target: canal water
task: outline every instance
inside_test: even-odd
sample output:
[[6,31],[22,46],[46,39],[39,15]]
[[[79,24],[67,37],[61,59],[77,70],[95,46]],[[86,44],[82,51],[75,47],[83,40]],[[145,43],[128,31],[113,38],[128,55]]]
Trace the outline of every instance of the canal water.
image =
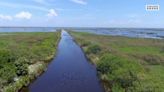
[[61,39],[58,45],[58,48],[59,50],[56,57],[54,58],[47,68],[46,72],[42,75],[38,77],[34,80],[36,81],[31,82],[29,86],[22,89],[21,92],[105,92],[104,88],[101,85],[98,80],[98,79],[97,75],[96,77],[97,71],[94,65],[93,65],[89,62],[87,60],[84,53],[80,47],[72,40],[73,38],[64,30],[62,30],[61,37]]

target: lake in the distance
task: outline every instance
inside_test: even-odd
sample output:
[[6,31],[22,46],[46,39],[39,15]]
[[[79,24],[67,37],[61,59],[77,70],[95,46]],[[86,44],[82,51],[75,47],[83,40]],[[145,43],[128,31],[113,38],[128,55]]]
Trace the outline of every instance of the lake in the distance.
[[159,39],[163,39],[164,37],[164,29],[160,29],[156,28],[152,29],[136,28],[89,28],[81,27],[83,28],[77,27],[0,27],[0,33],[9,32],[54,32],[59,29],[72,29],[73,31],[80,32],[85,32],[94,33],[100,35],[105,35],[122,36],[133,37],[148,38]]

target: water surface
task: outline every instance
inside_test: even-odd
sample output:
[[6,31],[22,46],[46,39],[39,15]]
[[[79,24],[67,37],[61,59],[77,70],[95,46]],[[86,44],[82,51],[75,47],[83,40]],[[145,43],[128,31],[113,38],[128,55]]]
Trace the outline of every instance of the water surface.
[[1,33],[10,32],[53,32],[60,29],[69,29],[75,31],[81,32],[85,32],[94,33],[100,35],[106,35],[121,36],[136,37],[145,38],[162,39],[164,38],[164,29],[154,28],[150,29],[146,28],[92,28],[80,27],[82,28],[78,27],[0,27],[0,35],[6,35]]
[[49,66],[46,71],[42,76],[37,77],[37,78],[35,81],[31,82],[29,86],[25,88],[22,89],[21,92],[104,92],[104,89],[98,81],[98,77],[96,76],[97,72],[95,66],[88,62],[83,51],[82,50],[72,39],[73,39],[66,31],[62,30],[61,39],[59,44],[58,47],[59,50],[57,55],[49,65]]
[[164,29],[148,29],[132,28],[97,28],[93,29],[77,29],[72,31],[82,32],[86,32],[93,33],[100,35],[106,35],[121,36],[135,37],[146,38],[161,39],[163,39],[164,37]]

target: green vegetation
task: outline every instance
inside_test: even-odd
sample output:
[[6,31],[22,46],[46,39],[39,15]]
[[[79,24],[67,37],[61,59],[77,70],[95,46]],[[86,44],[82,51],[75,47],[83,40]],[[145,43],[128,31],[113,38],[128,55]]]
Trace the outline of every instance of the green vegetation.
[[[91,54],[91,53],[95,54],[98,53],[98,52],[100,49],[99,45],[92,45],[90,46],[89,46],[85,53],[87,54]],[[84,45],[83,44],[83,46],[84,46]]]
[[163,77],[164,79],[164,71],[163,73],[164,65],[164,40],[162,39],[137,38],[133,37],[114,36],[100,35],[93,34],[82,32],[75,32],[68,30],[67,30],[70,34],[70,35],[74,37],[74,41],[75,41],[81,46],[85,53],[87,58],[89,59],[95,64],[99,74],[103,80],[107,81],[112,87],[112,89],[108,89],[111,88],[104,85],[104,86],[106,90],[111,90],[114,92],[164,92],[164,85],[163,87],[164,82]]
[[[36,64],[36,63],[41,65],[38,70],[44,70],[45,66],[43,61],[53,58],[55,54],[56,48],[57,50],[57,45],[60,39],[60,36],[61,30],[56,31],[58,32],[44,32],[26,33],[1,33],[0,38],[1,39],[0,42],[0,89],[3,89],[10,85],[12,87],[10,87],[5,91],[10,92],[14,90],[19,90],[23,85],[27,85],[31,76],[29,72],[29,66],[32,65]],[[15,77],[19,78],[19,83],[15,83],[14,78],[17,78]],[[14,84],[14,86],[11,85]],[[6,35],[1,35],[4,34]]]
[[23,76],[28,74],[28,64],[29,60],[24,57],[22,57],[20,58],[14,62],[16,69],[16,74],[19,76],[23,75]]

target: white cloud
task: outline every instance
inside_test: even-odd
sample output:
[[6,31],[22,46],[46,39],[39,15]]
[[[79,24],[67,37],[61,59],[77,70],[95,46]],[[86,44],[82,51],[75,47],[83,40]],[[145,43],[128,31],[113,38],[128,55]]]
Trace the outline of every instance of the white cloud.
[[70,0],[72,1],[79,4],[83,4],[86,5],[87,3],[81,0]]
[[56,12],[52,9],[50,9],[50,14],[46,14],[46,16],[50,17],[57,16]]
[[141,21],[137,19],[138,20],[130,20],[126,22],[128,23],[141,23]]
[[117,22],[113,21],[115,20],[110,20],[109,23],[113,23],[112,24]]
[[107,23],[114,24],[142,24],[142,20],[141,22],[138,18],[137,20],[133,20],[125,21],[121,21],[117,22],[113,20],[111,20]]
[[5,16],[1,14],[0,17],[1,19],[12,20],[11,16]]
[[125,22],[118,22],[118,24],[128,24]]
[[48,3],[44,0],[31,0],[42,4],[49,5],[51,4]]
[[24,11],[20,12],[20,13],[15,15],[16,18],[23,18],[30,19],[32,15],[33,14],[31,14],[28,12],[22,12]]

